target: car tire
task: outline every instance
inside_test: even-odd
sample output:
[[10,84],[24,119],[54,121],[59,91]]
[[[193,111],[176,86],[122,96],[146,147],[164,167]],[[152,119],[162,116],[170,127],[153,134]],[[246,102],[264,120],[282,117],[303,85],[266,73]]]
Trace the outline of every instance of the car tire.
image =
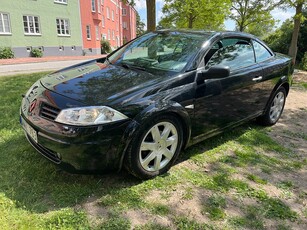
[[271,126],[277,123],[277,122],[281,116],[282,113],[285,105],[287,93],[284,87],[280,87],[274,94],[271,98],[264,114],[261,116],[257,118],[257,122],[262,125],[267,126]]
[[162,115],[142,124],[135,133],[128,147],[125,157],[125,168],[133,175],[141,179],[149,179],[165,173],[169,170],[177,158],[181,149],[183,141],[183,130],[179,120],[175,116],[167,115]]

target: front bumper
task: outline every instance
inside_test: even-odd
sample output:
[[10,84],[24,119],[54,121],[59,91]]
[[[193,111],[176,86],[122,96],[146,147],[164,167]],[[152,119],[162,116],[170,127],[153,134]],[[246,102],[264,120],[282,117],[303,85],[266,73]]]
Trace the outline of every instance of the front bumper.
[[45,89],[38,83],[36,83],[35,91],[24,98],[23,97],[20,114],[20,121],[25,132],[27,139],[34,148],[46,158],[68,171],[73,172],[100,171],[119,169],[121,162],[125,145],[124,136],[127,127],[131,122],[131,120],[124,120],[108,124],[82,127],[61,124],[41,116],[41,109],[43,104],[47,103],[60,109],[67,108],[67,104],[79,106],[78,102],[73,101],[60,95],[54,93]]
[[24,127],[25,134],[30,144],[40,153],[49,160],[63,168],[67,171],[74,172],[97,171],[104,171],[118,169],[120,165],[122,154],[120,144],[129,121],[109,125],[90,127],[75,127],[58,124],[53,124],[53,129],[56,125],[59,131],[57,132],[49,133],[43,130],[42,127],[37,126],[29,121],[22,113],[21,115],[21,123],[30,125],[37,132],[37,141],[31,137]]

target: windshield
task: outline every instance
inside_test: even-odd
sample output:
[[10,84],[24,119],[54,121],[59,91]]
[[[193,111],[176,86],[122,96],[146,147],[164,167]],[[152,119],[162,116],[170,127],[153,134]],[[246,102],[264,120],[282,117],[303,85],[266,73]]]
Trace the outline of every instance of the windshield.
[[175,72],[173,73],[181,72],[184,68],[193,58],[207,38],[208,35],[179,32],[164,32],[160,33],[149,33],[144,35],[123,47],[108,58],[111,64],[120,65],[129,68],[136,68],[144,70],[151,73],[164,72]]

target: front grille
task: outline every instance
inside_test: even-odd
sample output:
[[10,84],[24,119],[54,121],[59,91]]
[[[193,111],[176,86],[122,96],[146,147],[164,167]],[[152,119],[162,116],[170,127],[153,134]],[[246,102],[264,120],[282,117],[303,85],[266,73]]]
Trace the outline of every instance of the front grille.
[[40,116],[46,119],[53,120],[55,120],[60,111],[61,110],[57,108],[48,104],[44,103],[42,103],[40,114]]
[[61,159],[59,157],[57,153],[39,144],[32,140],[31,137],[27,136],[29,135],[27,133],[26,136],[31,145],[40,153],[48,159],[53,162],[57,164],[59,164],[61,163]]

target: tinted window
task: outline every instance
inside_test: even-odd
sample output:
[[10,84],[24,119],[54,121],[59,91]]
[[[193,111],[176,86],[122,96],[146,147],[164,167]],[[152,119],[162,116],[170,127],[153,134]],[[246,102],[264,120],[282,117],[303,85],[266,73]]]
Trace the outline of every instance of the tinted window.
[[253,41],[253,45],[255,50],[256,57],[256,61],[258,62],[262,62],[262,61],[266,60],[272,56],[270,52],[262,45],[258,42],[257,41]]
[[207,67],[210,67],[216,65],[229,66],[231,70],[232,69],[237,69],[243,67],[248,66],[255,63],[254,56],[253,48],[252,47],[249,43],[244,41],[245,42],[240,42],[234,45],[229,45],[231,46],[224,47],[215,52],[214,54],[208,62]]
[[143,36],[124,46],[108,58],[112,64],[135,66],[141,67],[150,72],[155,73],[158,71],[165,71],[180,72],[190,61],[196,54],[202,46],[202,45],[206,40],[206,35],[201,34],[165,32],[166,33],[150,33]]

